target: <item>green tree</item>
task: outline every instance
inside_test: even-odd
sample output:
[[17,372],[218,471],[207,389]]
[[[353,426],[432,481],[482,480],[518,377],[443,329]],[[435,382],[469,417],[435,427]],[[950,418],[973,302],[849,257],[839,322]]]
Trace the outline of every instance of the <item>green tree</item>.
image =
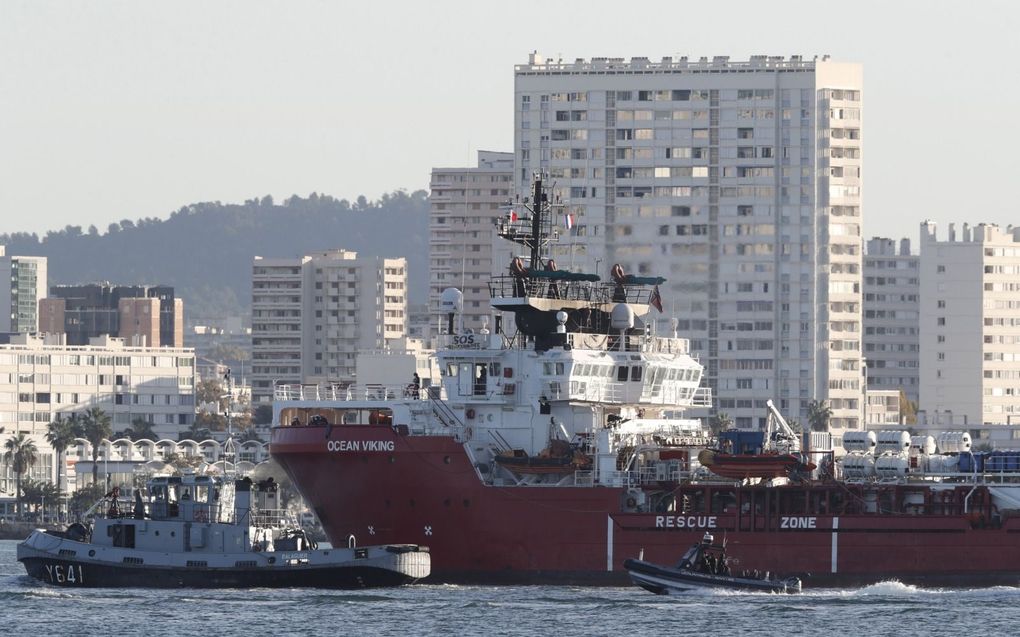
[[713,435],[717,435],[721,432],[729,428],[733,425],[733,419],[725,412],[717,412],[709,421],[709,428]]
[[110,416],[98,407],[91,407],[82,417],[82,435],[91,445],[93,485],[98,484],[98,458],[103,441],[109,439],[112,434],[112,426]]
[[37,513],[41,512],[44,520],[46,515],[46,510],[58,506],[61,492],[58,486],[48,481],[41,481],[27,480],[22,487],[24,502]]
[[122,432],[124,436],[135,442],[142,440],[158,441],[158,437],[155,432],[153,423],[140,417],[137,417],[132,420],[131,426]]
[[74,444],[76,438],[83,434],[77,414],[72,414],[66,420],[59,415],[53,422],[49,423],[47,428],[46,439],[57,454],[58,468],[58,488],[62,493],[66,488],[64,469],[66,464],[65,451]]
[[238,441],[242,442],[253,441],[262,442],[262,440],[256,431],[255,427],[250,427],[245,429],[239,437]]
[[813,400],[808,403],[807,413],[806,416],[812,431],[824,432],[829,430],[829,422],[832,416],[832,410],[824,400]]
[[37,460],[38,452],[36,445],[23,431],[7,439],[4,445],[5,451],[3,456],[6,463],[10,465],[16,480],[16,506],[18,515],[22,515],[22,491],[21,487],[23,475],[28,472]]
[[96,484],[91,484],[76,491],[72,494],[69,500],[69,512],[76,517],[80,518],[90,507],[104,497],[106,491],[103,486]]
[[214,378],[200,381],[197,385],[195,391],[197,400],[199,404],[210,403],[215,403],[217,406],[217,412],[222,411],[222,408],[224,389],[219,380]]
[[254,411],[253,418],[254,424],[261,425],[272,424],[273,410],[271,405],[261,404],[256,407]]
[[196,418],[195,422],[190,425],[188,429],[182,432],[179,437],[179,441],[187,440],[191,440],[198,442],[209,439],[212,436],[209,428],[201,422],[199,418]]

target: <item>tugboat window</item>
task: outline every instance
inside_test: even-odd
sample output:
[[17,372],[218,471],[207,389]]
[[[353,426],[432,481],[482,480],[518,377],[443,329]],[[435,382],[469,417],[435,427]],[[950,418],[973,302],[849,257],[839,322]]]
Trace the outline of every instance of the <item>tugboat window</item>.
[[628,380],[628,372],[629,368],[625,366],[620,366],[617,370],[617,381],[624,382]]

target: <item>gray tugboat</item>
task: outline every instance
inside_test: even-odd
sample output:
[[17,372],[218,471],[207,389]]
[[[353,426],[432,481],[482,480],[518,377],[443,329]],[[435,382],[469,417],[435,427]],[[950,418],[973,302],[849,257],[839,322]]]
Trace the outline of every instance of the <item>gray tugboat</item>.
[[404,585],[426,577],[430,572],[430,556],[427,547],[405,544],[357,547],[351,537],[349,547],[321,549],[278,508],[278,485],[271,480],[254,484],[249,478],[232,481],[210,476],[186,475],[182,477],[156,477],[148,482],[148,503],[136,490],[134,502],[121,500],[116,489],[95,505],[84,518],[90,522],[72,524],[64,532],[36,530],[17,547],[17,557],[32,577],[54,585],[77,587],[314,587],[347,589]]

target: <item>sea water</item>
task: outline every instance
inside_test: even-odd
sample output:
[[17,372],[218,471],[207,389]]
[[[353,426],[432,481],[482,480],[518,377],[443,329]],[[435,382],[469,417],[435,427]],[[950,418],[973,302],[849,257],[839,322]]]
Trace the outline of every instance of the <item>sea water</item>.
[[212,590],[150,589],[60,589],[29,578],[15,558],[15,541],[0,541],[0,635],[161,635],[202,635],[209,637],[280,635],[515,635],[563,637],[574,635],[610,635],[650,637],[684,635],[817,635],[981,636],[1020,635],[1020,588],[1000,587],[977,589],[923,589],[891,581],[856,589],[809,589],[799,595],[722,592],[705,592],[673,597],[655,596],[636,587],[610,588],[529,586],[502,587],[488,586],[416,585],[393,589],[335,591],[308,589],[216,589]]

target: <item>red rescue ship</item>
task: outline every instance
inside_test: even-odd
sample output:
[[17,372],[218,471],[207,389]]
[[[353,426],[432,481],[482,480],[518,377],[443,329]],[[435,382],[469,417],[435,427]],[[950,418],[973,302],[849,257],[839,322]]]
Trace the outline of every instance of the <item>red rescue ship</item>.
[[708,531],[722,541],[739,568],[802,577],[805,586],[858,584],[889,579],[932,585],[1020,585],[1020,453],[973,454],[967,434],[912,438],[904,433],[848,435],[843,441],[848,454],[834,462],[827,449],[805,454],[777,411],[770,409],[767,432],[723,432],[718,441],[708,439],[699,419],[684,418],[684,410],[711,405],[711,396],[700,384],[703,367],[691,356],[686,338],[654,335],[645,316],[658,302],[659,279],[629,276],[616,267],[610,282],[593,275],[558,271],[544,255],[554,211],[537,180],[531,203],[501,222],[499,234],[530,249],[514,261],[509,275],[494,278],[490,285],[494,309],[513,314],[513,325],[473,334],[458,328],[460,292],[448,289],[442,300],[448,313],[446,346],[438,352],[442,385],[413,390],[338,386],[277,386],[271,451],[318,516],[333,545],[417,543],[431,547],[432,582],[622,584],[628,581],[623,562],[642,553],[650,563],[673,563]]

